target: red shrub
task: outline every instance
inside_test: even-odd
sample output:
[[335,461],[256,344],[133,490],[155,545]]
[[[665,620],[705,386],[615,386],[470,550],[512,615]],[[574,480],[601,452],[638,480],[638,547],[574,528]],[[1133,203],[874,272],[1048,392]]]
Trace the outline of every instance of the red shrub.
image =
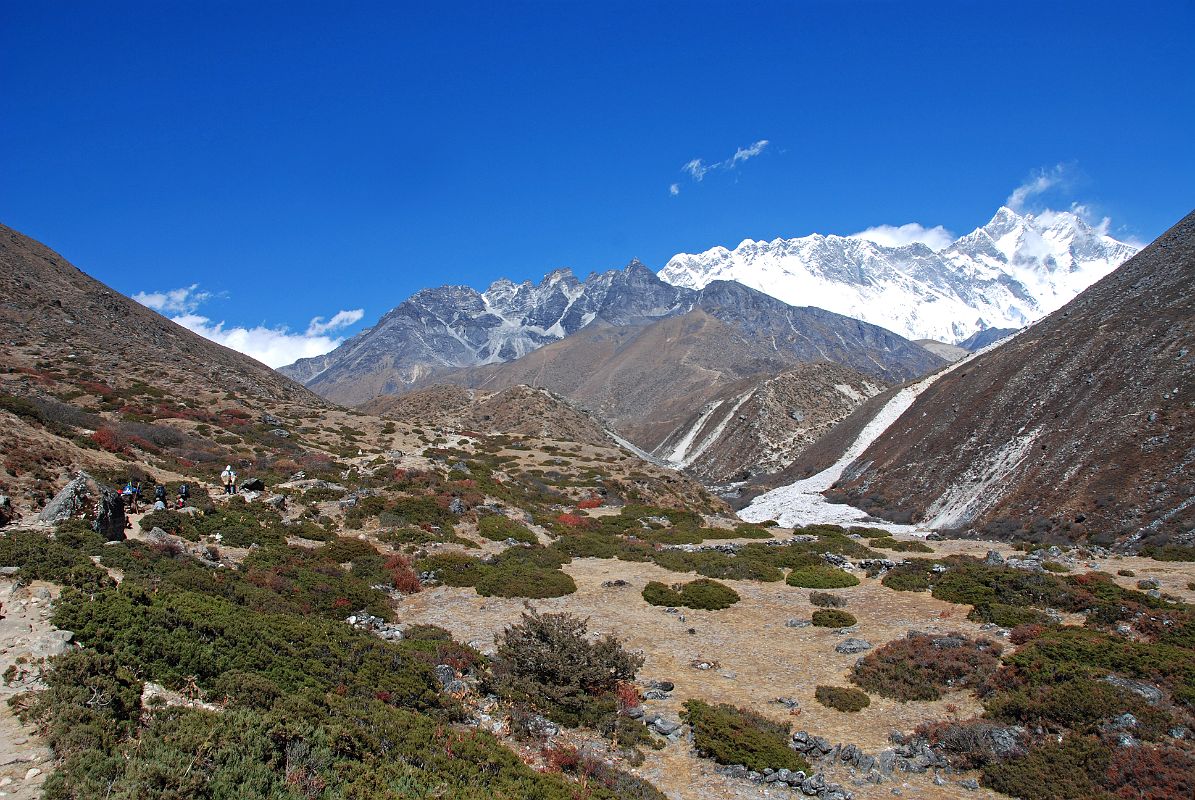
[[351,601],[343,597],[338,597],[333,600],[331,605],[333,609],[345,609],[351,606]]
[[391,692],[384,690],[382,690],[375,693],[375,698],[380,701],[385,702],[389,702],[391,698]]
[[116,432],[109,428],[101,428],[92,434],[91,440],[104,450],[114,453],[122,452],[124,448]]
[[555,521],[560,524],[571,527],[585,527],[589,523],[586,519],[576,514],[562,513],[557,516]]
[[1009,638],[1012,643],[1016,645],[1020,645],[1037,638],[1041,636],[1048,628],[1043,625],[1032,623],[1026,623],[1015,627],[1010,631]]
[[385,563],[385,568],[389,571],[394,588],[404,594],[413,594],[422,591],[422,585],[417,574],[413,569],[411,559],[407,556],[395,554],[389,557]]
[[576,771],[581,762],[581,757],[577,748],[566,744],[558,744],[543,749],[542,753],[549,769],[557,771],[568,772]]
[[1154,748],[1139,746],[1116,748],[1110,761],[1105,778],[1110,789],[1117,797],[1135,800],[1166,800],[1170,798],[1195,797],[1195,759],[1180,750],[1165,746]]
[[591,497],[577,503],[577,509],[594,509],[601,506],[602,502],[599,498]]
[[630,683],[623,682],[617,685],[615,692],[619,710],[624,712],[637,707],[642,703],[637,689]]

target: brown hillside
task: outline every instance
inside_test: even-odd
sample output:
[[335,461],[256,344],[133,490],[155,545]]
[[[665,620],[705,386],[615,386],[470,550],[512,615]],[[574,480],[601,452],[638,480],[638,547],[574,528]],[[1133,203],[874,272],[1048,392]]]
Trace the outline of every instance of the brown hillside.
[[994,534],[1149,543],[1190,540],[1195,522],[1195,259],[1195,214],[1190,214],[1142,252],[1055,313],[1002,346],[938,380],[847,470],[837,495],[880,516],[908,516],[935,526],[980,529]]

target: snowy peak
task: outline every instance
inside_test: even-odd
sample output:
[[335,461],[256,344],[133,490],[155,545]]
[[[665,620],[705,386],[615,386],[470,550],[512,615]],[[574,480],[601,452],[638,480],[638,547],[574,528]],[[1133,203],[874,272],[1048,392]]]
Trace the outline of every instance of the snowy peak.
[[799,238],[768,241],[745,240],[732,251],[720,246],[699,254],[677,254],[659,273],[660,278],[678,287],[701,288],[716,280],[734,280],[794,305],[816,306],[885,327],[909,338],[956,342],[987,328],[1018,328],[1051,312],[1135,254],[1138,248],[1109,237],[1104,229],[1091,226],[1076,212],[1044,212],[1038,216],[1021,214],[1002,206],[989,222],[938,251],[920,243],[891,247],[862,238],[815,234]]

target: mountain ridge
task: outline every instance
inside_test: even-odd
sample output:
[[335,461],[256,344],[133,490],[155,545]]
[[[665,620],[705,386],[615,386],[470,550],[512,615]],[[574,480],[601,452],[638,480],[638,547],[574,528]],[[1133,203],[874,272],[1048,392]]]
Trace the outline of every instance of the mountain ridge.
[[1137,252],[1137,246],[1115,240],[1073,211],[1020,215],[1003,205],[989,222],[936,251],[919,242],[897,246],[882,245],[862,237],[813,234],[804,237],[767,241],[746,239],[733,250],[718,246],[697,254],[676,254],[657,275],[678,287],[699,288],[714,280],[734,280],[790,303],[817,306],[885,327],[909,339],[934,339],[955,344],[987,328],[1020,328],[1057,308]]

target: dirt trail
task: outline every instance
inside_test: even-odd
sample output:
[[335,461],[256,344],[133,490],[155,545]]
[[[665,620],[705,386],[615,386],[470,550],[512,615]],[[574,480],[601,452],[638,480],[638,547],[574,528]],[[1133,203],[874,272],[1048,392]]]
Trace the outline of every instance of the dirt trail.
[[[18,588],[17,583],[9,578],[0,578],[0,668],[0,675],[14,664],[23,673],[29,662],[64,652],[69,646],[67,633],[56,630],[49,622],[50,608],[58,593],[57,587],[40,581]],[[20,723],[8,705],[9,698],[24,691],[38,687],[35,665],[30,673],[8,684],[0,681],[0,797],[30,800],[40,796],[43,782],[53,767],[51,752],[31,728]]]

